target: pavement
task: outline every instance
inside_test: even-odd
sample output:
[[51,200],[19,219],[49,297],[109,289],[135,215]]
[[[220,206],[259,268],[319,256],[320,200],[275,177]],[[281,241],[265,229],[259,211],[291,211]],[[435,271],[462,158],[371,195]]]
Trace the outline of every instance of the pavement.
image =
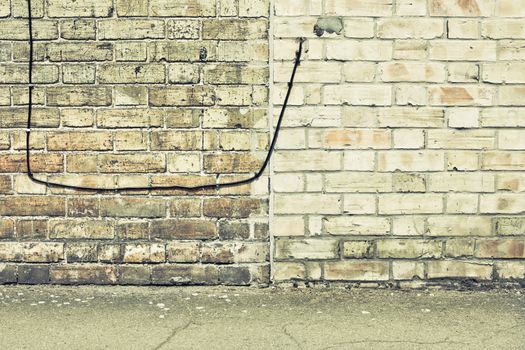
[[322,289],[203,287],[188,287],[0,286],[0,350],[21,349],[143,349],[147,350],[188,349],[401,349],[525,349],[525,289],[468,292],[437,290],[413,291],[355,289]]

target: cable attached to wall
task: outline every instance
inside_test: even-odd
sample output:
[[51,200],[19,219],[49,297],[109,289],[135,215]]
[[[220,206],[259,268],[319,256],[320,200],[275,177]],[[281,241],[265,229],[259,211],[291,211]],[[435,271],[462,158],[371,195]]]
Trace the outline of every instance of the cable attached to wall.
[[274,151],[278,138],[282,123],[294,83],[296,72],[301,60],[304,38],[299,38],[299,44],[290,80],[288,84],[288,88],[271,143],[266,157],[260,169],[252,176],[246,179],[228,182],[191,186],[182,186],[180,185],[166,186],[126,187],[112,188],[103,188],[69,185],[39,179],[35,177],[31,170],[31,154],[30,147],[31,125],[33,102],[33,94],[34,86],[32,77],[33,67],[33,40],[32,23],[31,0],[28,0],[29,40],[29,85],[28,108],[26,138],[26,155],[27,175],[33,182],[51,187],[76,190],[102,192],[140,191],[159,190],[170,190],[197,191],[211,189],[217,190],[222,188],[239,186],[251,183],[261,177],[268,165]]

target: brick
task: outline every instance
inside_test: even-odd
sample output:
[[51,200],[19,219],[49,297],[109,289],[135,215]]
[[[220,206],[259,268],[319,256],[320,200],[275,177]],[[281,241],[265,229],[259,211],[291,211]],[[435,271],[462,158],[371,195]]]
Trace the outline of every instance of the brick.
[[234,254],[232,245],[227,243],[210,243],[202,246],[201,255],[201,261],[204,263],[227,264],[233,263]]
[[72,40],[96,40],[96,24],[95,20],[91,19],[80,19],[76,18],[76,19],[65,20],[60,22],[60,33],[62,38]]
[[519,192],[525,192],[525,174],[521,173],[516,174],[512,173],[507,174],[503,173],[498,175],[496,181],[496,189],[498,190],[509,191],[518,193]]
[[171,151],[176,150],[198,150],[201,148],[202,140],[202,133],[199,131],[160,131],[158,132],[153,132],[151,135],[151,150],[169,150]]
[[496,19],[494,20],[487,20],[482,22],[482,37],[493,39],[525,39],[525,26],[521,19]]
[[115,61],[146,61],[147,57],[147,42],[120,41],[115,44]]
[[520,62],[513,62],[509,63],[501,63],[483,64],[483,81],[494,83],[521,83],[525,82],[525,75],[524,71],[525,67],[525,64]]
[[207,20],[203,21],[202,33],[203,39],[235,40],[267,39],[268,33],[266,20],[229,19],[214,19],[212,20]]
[[440,171],[444,170],[444,153],[437,151],[396,151],[394,152],[389,151],[379,152],[378,157],[378,171]]
[[480,73],[480,64],[459,62],[449,63],[448,74],[448,82],[471,83],[476,83],[481,80]]
[[[339,195],[302,194],[276,194],[274,207],[275,213],[282,214],[305,214],[309,213],[316,214],[338,214],[340,211],[340,205],[341,199]],[[298,207],[297,203],[302,203],[302,205]]]
[[150,16],[166,17],[170,17],[174,16],[179,17],[214,17],[216,14],[216,7],[215,2],[204,0],[179,0],[175,2],[168,0],[150,0]]
[[392,102],[391,98],[392,94],[391,87],[380,85],[358,85],[328,85],[323,88],[324,94],[323,102],[329,105],[338,105],[342,104],[362,106],[366,105],[379,106],[389,106]]
[[216,222],[211,220],[205,220],[199,219],[195,220],[187,219],[178,219],[174,220],[167,220],[153,221],[151,224],[151,236],[156,238],[169,239],[181,239],[185,240],[200,239],[213,239],[218,237]]
[[99,109],[97,112],[97,126],[103,128],[128,128],[133,127],[137,128],[144,127],[159,127],[163,125],[163,114],[161,111],[149,109],[115,109]]
[[463,261],[429,261],[427,267],[428,279],[451,278],[459,278],[479,280],[490,280],[492,277],[492,265],[487,263],[482,263]]
[[114,238],[114,224],[105,220],[53,220],[49,222],[49,237],[53,239],[66,239],[70,238],[93,239],[110,239]]
[[393,50],[391,41],[370,40],[368,41],[360,41],[346,40],[344,41],[327,41],[326,46],[326,58],[330,60],[382,61],[387,61],[391,59]]
[[112,100],[111,89],[104,87],[94,87],[72,88],[54,87],[47,89],[47,97],[48,105],[53,106],[75,106],[79,107],[84,106],[109,106]]
[[147,173],[164,172],[166,168],[166,165],[164,156],[160,154],[103,154],[99,156],[99,166],[100,172],[105,173]]
[[524,213],[525,203],[525,197],[519,194],[505,194],[500,193],[496,194],[484,194],[480,196],[480,213],[490,213],[513,214],[517,214]]
[[259,170],[262,164],[262,160],[251,154],[244,153],[240,154],[220,154],[204,155],[204,171],[207,173],[244,173],[255,172]]
[[486,239],[484,240],[480,240],[477,245],[477,249],[475,255],[476,257],[485,258],[497,258],[516,259],[525,258],[525,240],[521,239],[504,239]]
[[432,106],[492,106],[494,93],[493,89],[486,87],[468,86],[446,86],[429,88],[429,101]]
[[16,265],[0,263],[0,284],[16,283],[17,281],[17,270],[18,270]]
[[158,265],[153,267],[152,272],[152,283],[162,285],[216,285],[219,281],[219,274],[218,267],[214,265],[183,265],[172,264],[168,265]]
[[508,150],[525,150],[525,132],[521,130],[503,130],[498,132],[498,148]]
[[311,148],[317,146],[317,142],[322,148],[329,149],[385,149],[390,147],[391,141],[391,135],[389,131],[377,129],[340,129],[334,130],[328,129],[324,129],[318,135],[314,134],[316,139],[315,141],[311,140],[309,143]]
[[164,60],[168,62],[198,62],[213,61],[217,59],[217,48],[215,42],[211,41],[178,41],[176,42],[151,42],[149,48],[151,61],[162,61]]
[[[6,20],[2,20],[2,26],[0,30],[0,39],[3,40],[26,41],[29,39],[28,21],[24,19],[10,19]],[[33,40],[50,40],[58,38],[58,22],[46,20],[35,20],[33,24]]]
[[98,250],[97,243],[76,242],[78,243],[68,243],[66,246],[66,259],[68,263],[82,263],[97,262],[98,258],[97,248]]
[[[28,69],[23,65],[2,64],[0,67],[0,84],[15,84],[28,83]],[[50,84],[58,82],[58,67],[49,65],[35,65],[33,69],[33,82],[38,84],[39,83],[48,83]]]
[[428,227],[426,233],[429,236],[487,236],[491,235],[492,227],[490,218],[481,216],[478,217],[474,216],[444,216],[436,217],[438,216],[428,218]]
[[95,284],[99,285],[114,284],[117,282],[117,276],[116,267],[109,265],[87,264],[74,264],[70,265],[54,265],[50,267],[50,277],[51,283],[60,284]]
[[20,265],[18,269],[18,283],[25,284],[44,284],[49,283],[49,266],[35,265]]
[[496,4],[496,10],[495,15],[499,17],[525,17],[525,12],[524,8],[514,1],[510,0],[499,0]]
[[511,279],[509,280],[517,279],[519,280],[524,278],[525,274],[525,264],[521,262],[517,261],[498,261],[496,264],[496,272],[499,278],[504,279]]
[[105,40],[112,39],[122,39],[126,40],[133,39],[159,39],[164,38],[165,30],[164,21],[160,20],[128,19],[124,20],[118,19],[114,19],[110,20],[98,21],[98,33],[99,39]]
[[217,84],[264,84],[268,81],[269,71],[264,67],[229,65],[208,65],[204,67],[204,82],[210,84],[210,83]]
[[396,2],[396,14],[400,16],[422,16],[426,15],[427,11],[427,1],[423,0],[400,0]]
[[408,63],[388,62],[379,64],[379,72],[382,81],[389,82],[444,82],[446,78],[445,66],[438,63]]
[[99,200],[95,198],[69,198],[68,201],[68,216],[75,217],[99,217]]
[[430,43],[429,57],[431,60],[446,61],[496,61],[496,43],[491,41],[479,40],[435,40]]
[[452,128],[476,128],[480,126],[479,117],[480,112],[479,109],[473,108],[453,108],[447,110],[448,126]]
[[524,104],[522,97],[525,92],[525,87],[519,86],[499,86],[499,93],[498,98],[500,106],[523,106]]
[[393,192],[425,192],[426,186],[426,180],[423,174],[398,173],[394,173],[393,176]]
[[8,219],[1,219],[0,222],[0,238],[10,238],[14,237],[14,224],[12,220]]
[[123,263],[162,263],[166,261],[165,245],[160,243],[134,243],[132,244],[125,244],[123,252]]
[[13,216],[61,216],[65,215],[65,199],[60,197],[22,196],[24,197],[10,197],[0,198],[0,215]]
[[341,154],[336,152],[332,152],[312,150],[304,150],[302,151],[280,151],[274,155],[274,162],[276,171],[281,171],[318,170],[336,170],[340,169]]
[[495,230],[498,235],[525,235],[525,217],[504,217],[502,218],[497,218],[495,221]]
[[407,258],[418,259],[437,258],[441,257],[441,252],[442,242],[431,240],[401,239],[396,239],[394,240],[381,240],[377,241],[377,256],[380,258]]
[[375,196],[370,194],[346,194],[344,197],[344,201],[343,212],[351,214],[374,214],[376,210],[375,201]]
[[420,279],[424,279],[424,264],[420,262],[406,261],[394,261],[392,264],[393,278],[396,280],[405,280]]
[[169,262],[187,263],[194,262],[198,262],[200,255],[201,243],[197,242],[171,242],[167,244],[166,249],[167,258]]
[[393,142],[394,148],[399,149],[420,149],[424,147],[425,140],[425,136],[423,130],[400,129],[393,131]]
[[451,173],[447,173],[429,174],[429,191],[436,192],[494,192],[495,188],[494,184],[495,182],[495,178],[493,174],[481,173],[462,173],[455,172]]
[[209,86],[203,86],[199,87],[194,87],[161,88],[150,88],[150,94],[149,101],[151,105],[160,107],[165,106],[210,106],[214,104],[216,97],[214,91]]
[[380,214],[438,214],[443,212],[443,199],[441,195],[435,194],[384,194],[379,197],[379,205],[378,209]]
[[204,199],[203,206],[203,210],[204,216],[222,218],[246,218],[254,214],[259,214],[261,211],[261,205],[260,200],[248,198],[212,198],[210,199]]
[[47,139],[48,149],[52,151],[74,151],[97,150],[101,151],[106,150],[112,150],[113,147],[112,142],[112,134],[108,132],[71,132],[56,132],[47,134]]
[[[63,156],[56,154],[33,154],[31,157],[31,170],[34,172],[41,172],[54,173],[63,171]],[[26,158],[25,154],[0,154],[0,173],[21,173],[27,171],[26,164]]]
[[482,154],[482,166],[481,164],[483,170],[523,170],[525,167],[525,154],[518,152],[487,152]]
[[62,70],[63,77],[62,79],[63,83],[70,84],[93,84],[95,81],[95,66],[87,65],[65,65]]
[[388,280],[389,276],[389,266],[388,262],[377,261],[347,260],[348,261],[330,262],[324,263],[324,275],[326,280],[331,281],[381,281]]
[[455,239],[453,240],[447,240],[445,250],[445,257],[454,257],[456,258],[461,257],[471,257],[474,255],[474,251],[475,239]]
[[348,258],[369,258],[373,256],[374,246],[373,242],[369,241],[345,241],[343,245],[343,257]]
[[116,0],[116,9],[118,17],[137,16],[148,16],[148,2],[140,0]]
[[431,39],[441,37],[443,34],[443,22],[441,19],[409,18],[387,18],[378,20],[377,35],[379,38],[392,39],[419,38],[426,39]]
[[113,44],[109,43],[96,43],[92,42],[84,43],[70,43],[72,42],[56,43],[53,42],[47,45],[47,57],[51,62],[55,62],[74,61],[72,62],[107,61],[112,60],[113,56]]
[[327,15],[350,16],[368,16],[370,17],[387,16],[391,15],[392,11],[392,0],[349,0],[342,2],[335,0],[327,0],[325,3],[325,10]]
[[471,17],[487,17],[493,15],[494,5],[494,0],[474,0],[458,1],[436,0],[430,0],[429,5],[429,11],[431,16],[448,16]]
[[154,64],[113,64],[99,65],[97,68],[97,79],[99,83],[106,84],[128,84],[132,83],[145,84],[153,84],[165,82],[165,69],[164,65]]
[[164,200],[160,199],[136,198],[120,198],[103,198],[100,203],[100,215],[110,217],[128,217],[151,218],[162,217],[165,215],[166,209]]
[[326,217],[323,221],[323,227],[327,234],[334,235],[386,235],[390,233],[390,222],[388,218],[382,217],[345,217],[342,216],[338,217]]
[[347,172],[340,172],[338,173],[329,173],[325,175],[325,187],[327,192],[341,192],[345,193],[352,192],[360,192],[364,193],[371,192],[373,193],[378,192],[390,192],[392,187],[392,178],[391,174],[369,173],[355,172],[351,173]]
[[95,3],[91,2],[88,0],[67,0],[63,1],[59,0],[49,0],[47,4],[47,12],[50,17],[108,17],[112,15],[113,9],[112,0],[99,0]]
[[335,240],[307,239],[309,240],[280,240],[276,241],[275,259],[330,259],[338,257],[338,242]]
[[399,40],[394,43],[393,49],[393,53],[392,57],[395,59],[400,59],[407,60],[414,59],[421,60],[427,58],[428,45],[427,41],[423,40],[409,39]]
[[151,266],[129,265],[119,265],[118,268],[118,283],[126,285],[146,285],[151,284]]

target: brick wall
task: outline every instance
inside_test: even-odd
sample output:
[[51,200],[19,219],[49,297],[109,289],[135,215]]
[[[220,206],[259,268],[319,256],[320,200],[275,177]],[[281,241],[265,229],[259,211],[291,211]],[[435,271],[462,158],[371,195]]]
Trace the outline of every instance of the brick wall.
[[297,36],[307,37],[307,59],[302,65],[278,152],[275,157],[272,178],[274,195],[272,225],[275,241],[273,278],[277,281],[299,280],[303,281],[394,282],[399,285],[419,285],[421,281],[441,283],[454,279],[474,279],[480,281],[508,280],[525,278],[525,141],[525,8],[519,0],[275,0],[274,35],[274,104],[280,103]]
[[[32,144],[32,168],[38,178],[71,185],[108,188],[136,186],[193,185],[243,179],[259,168],[268,148],[268,6],[263,3],[255,6],[244,1],[180,0],[32,0],[35,53],[34,80],[35,84]],[[150,191],[115,193],[96,193],[49,188],[31,182],[25,174],[25,125],[28,97],[28,35],[27,0],[2,0],[0,6],[0,212],[0,282],[40,283],[205,284],[267,284],[269,276],[268,175],[252,186],[187,193],[180,191]]]
[[272,164],[261,180],[240,187],[196,192],[170,191],[87,192],[50,188],[30,182],[25,172],[25,128],[28,98],[28,25],[26,0],[2,0],[0,8],[0,283],[199,284],[264,284],[285,282],[384,283],[407,286],[465,280],[491,283],[525,279],[525,33],[523,5],[511,0],[275,0],[92,0],[32,0],[35,44],[32,168],[37,177],[71,185],[113,187],[204,184],[245,178],[258,169],[268,150],[271,126],[275,122],[286,92],[299,37],[306,37],[305,50]]

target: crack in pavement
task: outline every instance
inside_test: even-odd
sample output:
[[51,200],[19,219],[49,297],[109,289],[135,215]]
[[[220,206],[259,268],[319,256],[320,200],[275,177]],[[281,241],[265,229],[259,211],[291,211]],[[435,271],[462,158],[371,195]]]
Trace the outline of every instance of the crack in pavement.
[[181,327],[174,328],[165,340],[155,347],[153,350],[157,350],[161,349],[164,345],[168,344],[178,333],[187,329],[193,322],[192,320],[191,320]]
[[302,350],[303,348],[301,344],[287,329],[288,325],[285,325],[283,328],[282,332],[290,339],[294,342],[297,347]]

